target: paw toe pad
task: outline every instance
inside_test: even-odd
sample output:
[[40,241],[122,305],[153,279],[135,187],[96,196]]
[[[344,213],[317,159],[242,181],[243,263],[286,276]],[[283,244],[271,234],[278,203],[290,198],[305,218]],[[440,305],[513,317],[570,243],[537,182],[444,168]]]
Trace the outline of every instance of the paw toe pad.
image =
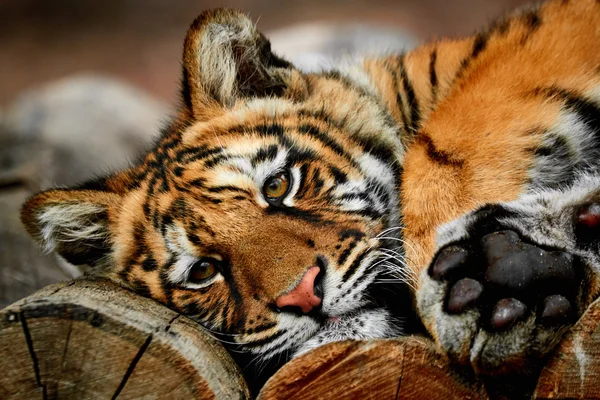
[[450,291],[447,304],[447,311],[452,314],[455,313],[459,313],[472,306],[475,305],[483,292],[483,285],[474,279],[464,278],[455,283]]
[[517,322],[522,320],[526,317],[528,309],[526,305],[517,299],[513,298],[505,298],[497,302],[492,312],[491,321],[491,326],[494,331],[503,331],[507,330]]
[[476,308],[480,311],[483,325],[491,331],[498,332],[507,330],[533,313],[537,314],[543,325],[550,326],[565,324],[572,320],[574,313],[573,307],[581,280],[576,260],[572,254],[559,250],[543,248],[527,242],[517,232],[507,230],[490,233],[478,240],[448,246],[440,252],[428,271],[431,279],[447,282],[447,290],[444,302],[444,312],[454,315],[465,312],[468,308]]

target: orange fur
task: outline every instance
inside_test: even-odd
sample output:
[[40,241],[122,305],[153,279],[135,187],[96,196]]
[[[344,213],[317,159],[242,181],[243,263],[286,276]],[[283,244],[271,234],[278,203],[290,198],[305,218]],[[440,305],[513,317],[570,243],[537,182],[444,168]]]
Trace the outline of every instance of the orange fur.
[[[512,17],[473,37],[430,43],[408,53],[363,61],[361,76],[334,72],[304,74],[270,52],[269,43],[239,11],[221,10],[205,12],[192,25],[186,38],[184,52],[183,101],[178,115],[155,146],[138,165],[70,191],[49,191],[35,196],[23,206],[23,221],[32,235],[43,241],[41,214],[51,208],[94,201],[107,212],[106,242],[101,244],[101,254],[110,267],[103,273],[184,313],[198,316],[199,321],[254,343],[280,334],[275,326],[280,317],[273,311],[276,298],[294,287],[319,256],[327,257],[331,268],[341,275],[350,274],[361,254],[375,246],[386,228],[396,228],[387,218],[341,212],[324,194],[345,183],[365,180],[370,168],[383,176],[388,170],[403,171],[396,184],[400,209],[388,218],[402,217],[404,248],[411,280],[417,281],[434,256],[436,228],[483,204],[514,200],[522,193],[530,178],[534,152],[540,145],[543,131],[555,125],[561,112],[561,103],[536,95],[545,88],[557,86],[586,94],[598,87],[600,5],[592,0],[554,1]],[[302,213],[274,211],[265,203],[255,177],[238,173],[260,149],[267,151],[271,145],[306,152],[296,163],[304,168],[303,198],[294,199],[294,208]],[[204,288],[191,289],[168,281],[178,251],[196,257],[220,257],[233,266],[224,279]],[[96,245],[84,242],[74,250],[64,243],[56,248],[64,257],[79,257]],[[85,208],[73,214],[85,224]],[[343,232],[357,235],[352,247]],[[56,235],[75,235],[58,229]],[[239,156],[245,160],[226,164]],[[380,168],[375,159],[387,165]]]

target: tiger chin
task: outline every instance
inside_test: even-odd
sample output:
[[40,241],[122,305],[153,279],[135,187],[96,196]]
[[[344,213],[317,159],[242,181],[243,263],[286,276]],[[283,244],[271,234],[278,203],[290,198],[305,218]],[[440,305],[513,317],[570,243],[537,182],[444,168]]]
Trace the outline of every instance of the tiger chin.
[[31,197],[22,208],[22,219],[29,233],[46,249],[95,274],[106,276],[187,316],[235,348],[262,361],[285,360],[331,341],[396,337],[418,331],[421,324],[448,358],[485,376],[520,373],[540,364],[598,293],[600,206],[600,57],[599,44],[600,4],[586,0],[552,2],[514,14],[472,37],[429,43],[407,53],[378,57],[316,73],[304,73],[271,51],[269,42],[243,13],[231,10],[204,11],[192,24],[184,42],[181,106],[152,149],[131,167],[68,189],[51,189]]

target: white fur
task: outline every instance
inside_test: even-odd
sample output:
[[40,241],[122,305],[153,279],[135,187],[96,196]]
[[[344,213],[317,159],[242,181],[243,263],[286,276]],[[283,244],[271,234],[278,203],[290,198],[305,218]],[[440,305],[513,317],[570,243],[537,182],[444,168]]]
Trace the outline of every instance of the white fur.
[[257,35],[255,27],[249,19],[238,18],[235,24],[210,24],[203,30],[203,37],[199,44],[198,51],[198,61],[204,85],[211,91],[218,93],[219,99],[227,106],[232,106],[238,92],[237,75],[237,66],[234,54],[233,43],[243,49],[244,53],[241,57],[247,59],[257,59],[256,49],[252,44],[253,38]]
[[106,208],[97,204],[80,202],[71,204],[65,203],[61,203],[45,206],[37,216],[38,221],[41,227],[40,231],[45,252],[52,252],[57,246],[57,241],[62,242],[71,242],[89,240],[107,240],[109,235],[108,229],[106,225],[98,222],[91,222],[93,216],[106,211]]
[[[594,166],[600,156],[599,152],[595,149],[595,140],[594,133],[578,114],[564,111],[558,119],[558,121],[545,136],[540,146],[554,150],[548,155],[536,156],[534,164],[529,173],[532,189],[557,186],[571,181],[577,168]],[[560,138],[566,144],[566,148],[562,147],[557,147],[554,143],[555,138]],[[555,152],[561,152],[560,156]]]
[[339,318],[331,318],[318,333],[302,344],[294,354],[294,358],[322,345],[327,343],[349,339],[358,340],[364,340],[382,338],[388,338],[401,335],[402,331],[392,322],[392,318],[389,312],[383,309],[373,309],[375,310],[361,311],[345,315]]

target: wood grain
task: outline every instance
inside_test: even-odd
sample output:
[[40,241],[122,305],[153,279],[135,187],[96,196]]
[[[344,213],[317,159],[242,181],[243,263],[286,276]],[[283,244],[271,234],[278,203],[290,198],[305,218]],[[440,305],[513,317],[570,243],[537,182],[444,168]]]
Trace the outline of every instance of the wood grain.
[[[223,347],[196,323],[159,304],[105,280],[78,279],[73,281],[50,286],[0,311],[0,398],[22,399],[49,398],[81,398],[242,399],[251,397],[239,370]],[[270,378],[259,394],[259,400],[285,399],[296,400],[319,399],[490,399],[483,384],[467,371],[459,370],[437,351],[432,342],[425,338],[413,336],[396,339],[336,342],[323,346],[288,363]],[[596,301],[588,310],[560,344],[541,373],[533,399],[600,399],[600,301]]]
[[546,365],[541,374],[533,398],[540,399],[600,399],[600,300],[596,300],[588,309],[579,321],[563,339],[554,352],[553,356]]
[[196,324],[150,299],[143,298],[108,281],[82,279],[50,286],[0,312],[0,370],[9,372],[0,376],[0,398],[30,399],[35,398],[119,398],[123,399],[144,398],[177,399],[187,398],[208,399],[236,399],[249,397],[248,391],[239,371],[224,348]]
[[428,400],[437,398],[444,399],[454,398],[475,399],[488,399],[481,384],[460,376],[453,371],[446,360],[436,352],[432,342],[415,336],[398,339],[363,341],[348,341],[332,343],[321,347],[288,363],[268,381],[258,397],[260,400],[275,399],[305,400],[312,399],[344,399],[348,398],[381,400],[390,399],[419,399]]

